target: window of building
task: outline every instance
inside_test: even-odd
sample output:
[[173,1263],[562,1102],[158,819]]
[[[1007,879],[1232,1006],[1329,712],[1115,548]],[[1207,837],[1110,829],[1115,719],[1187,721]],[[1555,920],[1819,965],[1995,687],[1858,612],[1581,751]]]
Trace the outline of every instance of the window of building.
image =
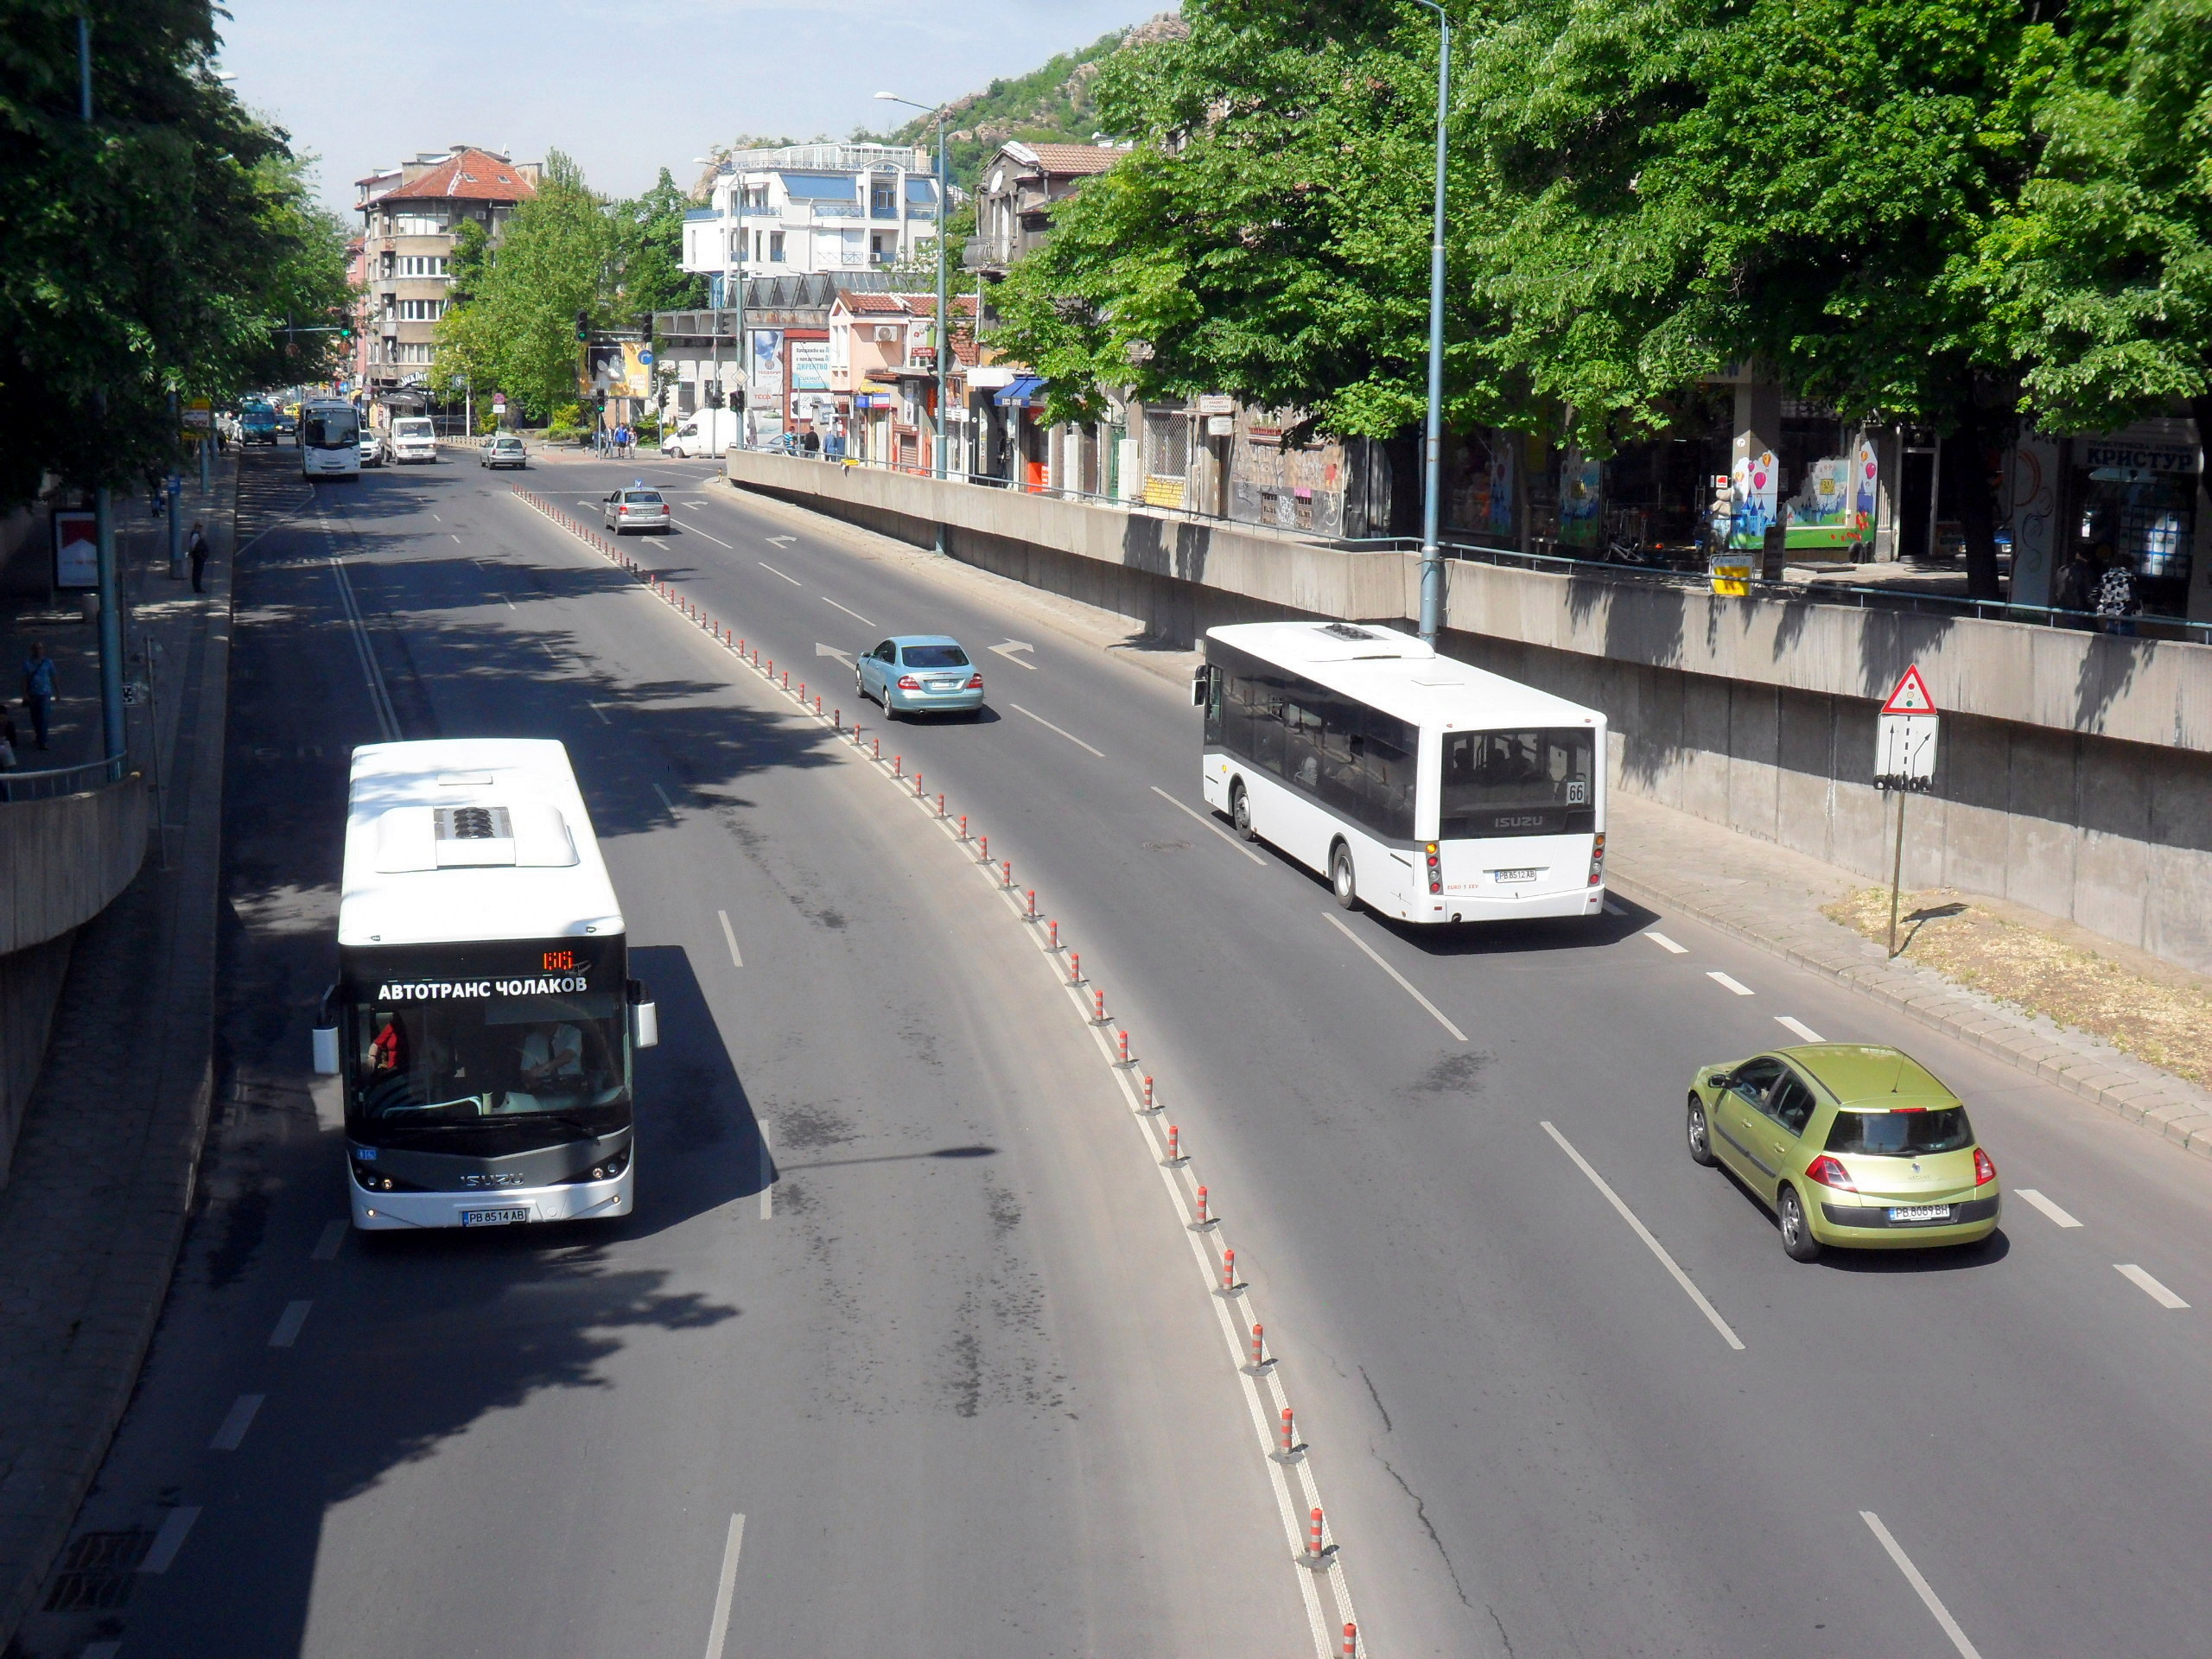
[[448,274],[448,261],[443,256],[398,255],[397,275],[413,277],[445,277]]
[[442,315],[448,302],[439,300],[402,299],[398,302],[398,316],[401,321],[435,321]]
[[780,231],[769,232],[769,246],[768,263],[784,263],[785,259],[785,234]]
[[870,236],[869,255],[871,264],[883,264],[895,254],[896,238],[894,233],[872,232]]
[[448,218],[443,213],[408,212],[397,214],[389,219],[390,233],[397,235],[442,235],[447,232],[448,226]]
[[892,179],[879,179],[871,181],[869,196],[871,218],[894,219],[899,216],[899,194],[896,180]]

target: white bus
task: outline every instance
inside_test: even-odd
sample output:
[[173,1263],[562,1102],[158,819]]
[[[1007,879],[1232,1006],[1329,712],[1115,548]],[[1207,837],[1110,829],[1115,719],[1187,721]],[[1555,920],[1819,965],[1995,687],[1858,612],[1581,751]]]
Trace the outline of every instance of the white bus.
[[563,747],[556,741],[480,739],[372,744],[353,751],[339,920],[339,973],[315,1030],[315,1070],[341,1077],[353,1224],[368,1230],[495,1225],[628,1215],[633,1205],[632,1050],[657,1042],[657,1013],[642,984],[628,976],[625,925]]
[[360,427],[359,413],[346,399],[318,398],[304,402],[300,408],[297,428],[303,479],[309,482],[326,478],[358,478],[360,467]]
[[1329,878],[1338,903],[1414,923],[1597,915],[1604,899],[1605,721],[1598,712],[1437,654],[1430,645],[1398,630],[1363,624],[1287,622],[1226,626],[1208,631],[1193,698],[1205,710],[1203,792],[1249,839],[1263,839]]

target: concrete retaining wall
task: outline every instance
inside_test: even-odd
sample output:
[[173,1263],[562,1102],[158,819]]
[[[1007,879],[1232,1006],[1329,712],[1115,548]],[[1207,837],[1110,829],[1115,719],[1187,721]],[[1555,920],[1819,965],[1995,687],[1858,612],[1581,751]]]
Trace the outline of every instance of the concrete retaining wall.
[[[2212,647],[1796,601],[1725,598],[1644,582],[1457,563],[1451,567],[1446,651],[1605,710],[1612,726],[1617,785],[1885,881],[1890,819],[1870,785],[1878,702],[1908,664],[1918,663],[1945,717],[1936,791],[1908,804],[1906,878],[2010,897],[2189,966],[2212,971]],[[726,464],[732,482],[927,547],[942,530],[950,555],[1024,582],[1143,620],[1149,632],[1179,645],[1218,623],[1300,614],[1402,621],[1418,613],[1418,564],[1413,556],[1331,548],[1234,528],[788,457],[733,454]]]

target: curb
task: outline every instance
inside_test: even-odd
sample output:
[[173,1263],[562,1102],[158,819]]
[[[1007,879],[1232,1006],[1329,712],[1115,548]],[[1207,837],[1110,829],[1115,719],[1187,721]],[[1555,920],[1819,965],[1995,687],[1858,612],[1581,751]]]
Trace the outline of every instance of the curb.
[[1871,958],[1852,949],[1857,937],[1823,918],[1796,930],[1797,938],[1780,937],[1698,895],[1624,873],[1617,862],[1608,869],[1608,887],[1643,904],[1686,914],[1732,937],[1835,981],[2144,1128],[2190,1153],[2212,1159],[2212,1093],[2062,1027],[2030,1023],[2026,1017],[1958,990],[1932,973],[1912,965]]

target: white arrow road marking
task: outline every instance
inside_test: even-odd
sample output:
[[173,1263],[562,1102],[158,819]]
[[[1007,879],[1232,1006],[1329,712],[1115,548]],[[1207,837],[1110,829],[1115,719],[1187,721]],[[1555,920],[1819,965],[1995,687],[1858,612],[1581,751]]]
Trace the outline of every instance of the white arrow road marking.
[[849,667],[854,666],[854,654],[818,642],[815,645],[815,655],[818,658],[824,656],[835,658]]
[[988,648],[992,652],[1003,656],[1008,660],[1033,671],[1036,671],[1036,664],[1014,655],[1018,652],[1033,652],[1034,646],[1029,643],[1009,639],[1004,643]]
[[795,543],[796,537],[791,536],[784,536],[764,538],[771,544],[780,546],[790,546]]

